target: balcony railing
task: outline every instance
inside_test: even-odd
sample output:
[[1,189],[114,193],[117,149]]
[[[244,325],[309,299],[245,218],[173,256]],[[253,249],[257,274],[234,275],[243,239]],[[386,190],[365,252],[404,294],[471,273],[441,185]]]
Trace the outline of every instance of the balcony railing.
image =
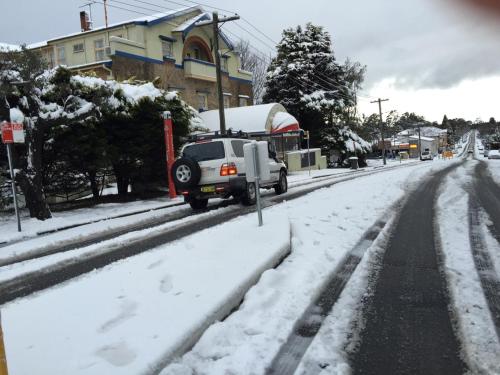
[[186,78],[190,78],[203,80],[212,82],[216,82],[216,69],[214,64],[205,61],[193,59],[184,59],[184,73]]

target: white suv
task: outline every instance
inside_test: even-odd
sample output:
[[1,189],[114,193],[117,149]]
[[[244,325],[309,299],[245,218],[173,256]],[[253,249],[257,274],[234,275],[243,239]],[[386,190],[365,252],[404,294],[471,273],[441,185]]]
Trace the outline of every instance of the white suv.
[[[172,177],[178,194],[182,194],[194,210],[206,208],[209,199],[214,197],[225,198],[234,197],[240,199],[244,205],[254,205],[256,200],[256,191],[254,183],[247,183],[243,147],[245,143],[252,142],[248,139],[216,137],[212,138],[201,138],[195,142],[186,144],[182,150],[180,158],[176,160],[172,167]],[[287,180],[287,170],[285,164],[277,159],[275,149],[269,142],[269,163],[271,174],[271,179],[267,181],[261,181],[260,186],[267,189],[274,188],[277,195],[286,192],[288,187]]]

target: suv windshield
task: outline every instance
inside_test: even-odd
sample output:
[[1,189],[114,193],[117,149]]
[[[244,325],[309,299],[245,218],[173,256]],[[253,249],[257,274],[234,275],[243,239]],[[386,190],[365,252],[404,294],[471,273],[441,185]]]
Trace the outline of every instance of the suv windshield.
[[202,143],[190,145],[185,148],[183,152],[184,156],[191,158],[199,162],[203,161],[216,160],[225,158],[224,146],[222,142],[218,141],[214,142]]

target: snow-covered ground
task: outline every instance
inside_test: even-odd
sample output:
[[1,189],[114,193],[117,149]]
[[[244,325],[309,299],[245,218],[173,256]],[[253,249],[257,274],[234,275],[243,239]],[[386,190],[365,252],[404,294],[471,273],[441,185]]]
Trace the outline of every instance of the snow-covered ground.
[[[179,206],[169,207],[125,217],[111,218],[103,222],[94,223],[56,232],[51,234],[5,245],[0,252],[0,264],[14,263],[0,268],[0,281],[6,281],[36,271],[50,272],[59,264],[71,262],[77,262],[83,257],[88,258],[108,251],[112,251],[118,246],[169,230],[175,229],[177,225],[193,222],[204,217],[221,214],[237,209],[239,206],[231,206],[191,216],[191,207],[183,205]],[[313,174],[300,176],[297,180],[289,182],[289,188],[295,192],[313,187],[318,188],[328,185],[333,181],[341,181],[361,177],[367,174],[373,173],[373,170],[366,170],[351,171],[347,170],[347,172],[330,175]],[[87,240],[111,230],[129,228],[128,233],[91,245],[26,261],[19,262],[19,257],[33,257],[38,254],[43,253],[52,246],[63,246],[71,241],[80,240]],[[153,219],[175,214],[176,219],[147,229],[139,230],[133,229],[132,225],[146,223]],[[274,196],[274,191],[261,191],[264,198]],[[218,204],[221,199],[213,199],[210,204]],[[185,217],[181,219],[176,218],[180,215]]]
[[216,319],[221,319],[237,306],[244,293],[258,278],[263,271],[274,266],[290,250],[290,225],[287,217],[278,210],[266,213],[267,226],[259,228],[254,215],[243,217],[196,234],[186,239],[116,263],[36,295],[2,306],[2,321],[10,374],[138,374],[152,371],[156,367],[197,338],[196,334]]
[[[429,171],[447,166],[450,162],[436,161],[432,163],[423,163],[411,168],[400,169],[344,183],[314,193],[285,205],[293,230],[293,253],[278,269],[265,272],[257,285],[248,292],[240,309],[223,322],[215,324],[208,329],[194,348],[181,359],[164,370],[161,375],[206,374],[262,374],[278,352],[281,346],[292,331],[294,324],[314,298],[339,263],[367,229],[381,216],[388,218],[394,214],[389,206],[405,195]],[[344,302],[339,305],[348,308],[344,317],[344,337],[349,328],[348,323],[352,317],[353,306],[358,304],[365,289],[361,270],[353,280],[361,285],[342,294],[355,294],[350,302]],[[337,342],[339,352],[345,343],[340,335]]]
[[26,298],[16,300],[2,307],[2,318],[9,365],[12,373],[53,374],[57,373],[90,374],[147,373],[175,350],[182,339],[190,336],[206,323],[206,318],[226,300],[234,297],[239,285],[261,273],[263,264],[276,257],[283,245],[283,235],[289,219],[292,229],[292,253],[279,268],[264,272],[257,286],[248,293],[241,308],[227,319],[210,327],[193,351],[186,355],[180,368],[193,367],[203,373],[224,373],[226,369],[241,373],[256,372],[272,359],[283,339],[287,337],[295,321],[314,297],[314,293],[344,256],[362,235],[396,200],[405,195],[409,185],[408,178],[414,183],[429,170],[446,166],[450,162],[435,161],[393,170],[345,182],[318,191],[301,198],[264,210],[265,228],[257,229],[255,214],[242,217],[176,242],[116,263]]
[[[114,203],[100,204],[93,207],[53,213],[53,218],[43,221],[27,217],[22,217],[22,232],[17,232],[17,223],[14,215],[4,215],[0,216],[0,243],[14,241],[35,236],[40,233],[59,229],[74,225],[100,221],[119,216],[147,210],[152,210],[181,203],[182,199],[171,200],[167,198],[160,198],[144,201],[138,201],[123,203]],[[101,222],[100,225],[106,225]]]
[[[187,213],[191,212],[188,206],[179,206],[183,201],[182,197],[172,200],[166,198],[161,198],[152,200],[123,203],[102,204],[83,209],[54,213],[53,218],[43,221],[27,218],[22,219],[22,233],[17,232],[17,224],[13,215],[0,217],[0,244],[5,244],[0,253],[0,261],[47,246],[59,245],[71,240],[78,240],[135,224],[183,210]],[[295,172],[288,177],[289,183],[289,189],[293,189],[310,184],[318,185],[320,182],[335,178],[341,178],[362,173],[380,168],[376,162],[373,167],[365,168],[357,170],[341,169],[312,170],[311,172]],[[37,237],[40,233],[45,233],[51,231],[58,232],[46,235],[41,238]],[[220,203],[220,198],[209,201],[211,205]],[[398,167],[400,163],[388,163],[388,167]],[[263,191],[262,195],[270,195],[274,192]]]

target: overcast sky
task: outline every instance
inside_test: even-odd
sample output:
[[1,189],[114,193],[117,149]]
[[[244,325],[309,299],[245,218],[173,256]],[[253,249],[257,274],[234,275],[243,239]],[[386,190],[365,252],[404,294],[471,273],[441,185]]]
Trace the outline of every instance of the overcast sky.
[[[500,120],[500,20],[460,6],[458,0],[288,0],[200,0],[201,3],[237,12],[258,28],[272,40],[278,41],[284,28],[312,22],[323,26],[332,35],[334,51],[338,60],[343,60],[347,57],[367,65],[368,69],[360,106],[362,112],[368,114],[378,109],[369,101],[378,96],[391,99],[384,106],[384,112],[395,108],[400,112],[413,111],[424,115],[430,120],[440,121],[445,113],[449,117],[464,117],[471,120],[481,117],[486,120],[493,116]],[[13,1],[1,0],[0,42],[19,44],[39,41],[79,30],[79,7],[85,4],[85,0],[21,0]],[[109,0],[110,5],[132,9],[138,12],[150,14],[161,9],[145,3],[154,3],[165,8],[178,8],[180,3],[194,5],[188,0]],[[250,40],[255,47],[267,55],[271,53],[272,42],[256,32],[252,35],[232,24],[227,28],[235,34]],[[140,14],[109,7],[110,23],[141,16]],[[93,4],[93,15],[95,26],[104,24],[102,5]],[[248,24],[238,21],[245,30],[253,31]]]

